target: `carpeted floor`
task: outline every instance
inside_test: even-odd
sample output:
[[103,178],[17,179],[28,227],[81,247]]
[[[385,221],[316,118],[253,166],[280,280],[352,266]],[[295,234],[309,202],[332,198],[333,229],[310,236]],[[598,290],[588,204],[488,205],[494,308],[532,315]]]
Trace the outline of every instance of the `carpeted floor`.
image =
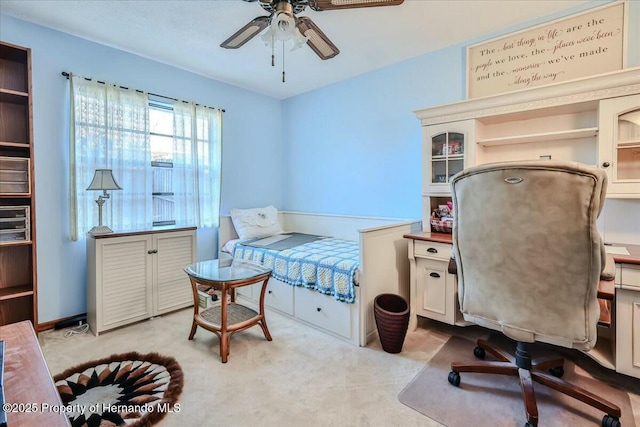
[[[461,382],[459,387],[449,385],[447,378],[452,361],[474,361],[473,350],[476,342],[453,336],[403,390],[399,395],[399,400],[406,405],[423,414],[449,427],[465,426],[484,427],[511,427],[525,424],[526,420],[518,377],[470,373],[461,373]],[[540,426],[599,426],[604,413],[592,408],[585,404],[534,382],[534,387],[538,404]],[[574,384],[585,388],[617,404],[622,410],[621,424],[625,427],[634,427],[635,423],[629,396],[627,392],[619,388],[615,388],[596,380],[589,374],[571,361],[565,360],[565,379]],[[637,384],[614,372],[601,373],[604,380],[619,387],[625,382],[632,387]],[[509,348],[510,343],[504,342],[502,348]],[[487,355],[487,360],[491,360],[491,356]]]
[[[98,359],[117,353],[133,351],[144,353],[156,352],[174,358],[181,366],[184,376],[184,387],[179,398],[180,412],[169,413],[158,423],[158,427],[222,426],[239,427],[258,425],[262,427],[302,426],[309,427],[342,426],[365,427],[437,427],[441,424],[401,403],[397,395],[438,352],[452,335],[462,336],[472,340],[487,337],[487,330],[474,326],[461,328],[423,319],[417,331],[408,331],[401,354],[384,353],[377,338],[363,348],[349,344],[271,311],[267,311],[267,319],[273,342],[266,341],[258,326],[236,334],[232,337],[228,364],[220,363],[218,337],[199,328],[193,341],[187,339],[191,325],[192,308],[180,311],[104,333],[97,337],[92,334],[81,334],[65,338],[67,330],[52,331],[39,334],[39,340],[50,371],[56,374],[84,360]],[[640,395],[634,395],[632,403],[640,409]],[[636,410],[636,424],[640,426],[640,410]],[[466,410],[459,402],[452,402],[459,408]]]

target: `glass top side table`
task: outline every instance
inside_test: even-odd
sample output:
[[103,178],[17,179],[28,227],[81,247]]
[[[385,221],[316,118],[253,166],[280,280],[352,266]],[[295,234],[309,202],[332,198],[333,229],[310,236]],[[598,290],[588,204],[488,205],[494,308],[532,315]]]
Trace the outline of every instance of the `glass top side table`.
[[[267,340],[272,340],[266,321],[264,313],[264,297],[268,281],[271,275],[271,270],[255,263],[239,260],[224,263],[216,259],[204,261],[188,265],[183,269],[188,275],[191,283],[194,300],[194,313],[189,340],[193,339],[198,325],[216,334],[220,341],[220,355],[223,363],[227,363],[231,336],[235,333],[256,325],[260,325]],[[259,311],[235,302],[235,288],[262,282],[259,304]],[[198,302],[198,284],[213,288],[221,292],[220,303],[201,311]],[[229,293],[231,302],[227,301],[227,293]]]

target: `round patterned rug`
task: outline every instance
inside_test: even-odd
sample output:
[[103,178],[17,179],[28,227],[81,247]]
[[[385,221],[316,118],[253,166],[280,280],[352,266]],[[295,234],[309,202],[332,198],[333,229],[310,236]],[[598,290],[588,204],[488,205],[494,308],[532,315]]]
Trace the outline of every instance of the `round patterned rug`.
[[87,362],[69,369],[53,378],[65,408],[65,412],[73,427],[113,427],[117,426],[138,427],[150,427],[168,413],[180,411],[180,404],[176,402],[183,388],[183,376],[181,368],[175,359],[154,353],[144,354],[132,352],[123,354],[113,355],[103,359]]

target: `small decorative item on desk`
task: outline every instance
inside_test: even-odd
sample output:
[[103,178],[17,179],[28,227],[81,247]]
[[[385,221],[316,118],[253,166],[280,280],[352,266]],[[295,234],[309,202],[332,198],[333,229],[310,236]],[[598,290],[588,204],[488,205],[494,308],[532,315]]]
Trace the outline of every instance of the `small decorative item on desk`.
[[431,228],[432,231],[451,234],[453,226],[453,204],[449,201],[444,205],[440,205],[432,211],[430,218]]

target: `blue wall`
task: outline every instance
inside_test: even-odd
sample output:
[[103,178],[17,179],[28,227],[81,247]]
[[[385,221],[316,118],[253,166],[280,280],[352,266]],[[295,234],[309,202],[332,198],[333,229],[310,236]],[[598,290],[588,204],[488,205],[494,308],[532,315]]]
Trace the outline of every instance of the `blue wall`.
[[[286,147],[285,156],[287,167],[284,190],[284,206],[286,210],[390,217],[421,218],[421,127],[413,111],[465,99],[465,78],[466,47],[496,37],[601,5],[607,2],[590,2],[580,6],[494,33],[353,78],[283,101],[283,116],[288,120],[284,132]],[[640,0],[629,3],[627,67],[640,66]]]
[[[68,174],[68,82],[59,73],[65,71],[109,81],[163,95],[225,108],[224,125],[222,213],[234,207],[252,207],[272,204],[280,209],[352,215],[415,218],[421,217],[421,129],[413,110],[465,99],[465,46],[586,9],[582,6],[425,55],[289,99],[281,101],[250,92],[163,64],[0,14],[0,38],[4,41],[32,48],[38,254],[39,321],[44,322],[85,312],[85,242],[69,242],[67,196]],[[640,2],[630,2],[627,66],[640,66]],[[199,259],[216,256],[216,235],[214,230],[198,230]],[[590,2],[588,6],[592,7],[602,2]]]
[[284,206],[287,210],[390,217],[421,218],[421,126],[412,111],[421,107],[456,101],[464,95],[464,87],[459,76],[464,74],[457,49],[445,49],[283,101],[283,115],[289,121],[284,131],[286,145],[285,160],[287,167],[284,196]]

